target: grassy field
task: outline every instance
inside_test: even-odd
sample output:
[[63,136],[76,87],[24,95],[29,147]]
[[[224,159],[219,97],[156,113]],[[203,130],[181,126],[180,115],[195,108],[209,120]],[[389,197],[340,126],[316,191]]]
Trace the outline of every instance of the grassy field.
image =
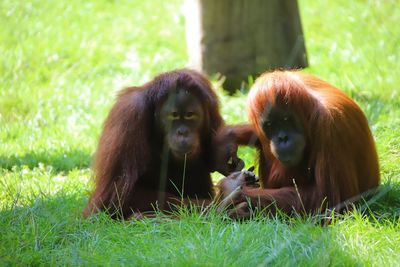
[[[0,7],[0,265],[88,265],[185,266],[242,266],[269,265],[288,266],[365,265],[388,266],[399,265],[400,259],[400,15],[398,0],[376,1],[355,1],[299,0],[310,66],[307,70],[342,88],[358,102],[368,117],[380,158],[383,194],[377,201],[343,216],[326,227],[320,226],[314,218],[260,218],[245,222],[226,221],[220,216],[203,217],[182,213],[180,221],[161,217],[154,220],[115,222],[101,214],[88,221],[80,217],[92,186],[90,164],[103,121],[113,101],[116,91],[127,85],[139,85],[160,72],[182,67],[187,63],[183,18],[180,0],[116,1],[97,0],[81,1],[1,0]],[[221,93],[223,117],[230,123],[247,121],[244,115],[245,94],[229,97]],[[249,165],[252,161],[252,153],[242,149],[242,155]]]

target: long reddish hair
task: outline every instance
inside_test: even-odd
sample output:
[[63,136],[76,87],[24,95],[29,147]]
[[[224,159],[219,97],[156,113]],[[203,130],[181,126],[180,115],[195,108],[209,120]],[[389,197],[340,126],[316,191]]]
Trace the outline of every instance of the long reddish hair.
[[260,120],[265,110],[266,105],[286,105],[302,122],[307,142],[305,155],[307,164],[306,168],[311,168],[317,188],[322,192],[314,192],[327,198],[329,205],[340,203],[350,197],[378,185],[379,181],[379,168],[378,159],[374,142],[366,117],[358,105],[342,91],[326,82],[312,75],[289,71],[277,71],[266,73],[257,79],[249,94],[247,107],[249,117],[253,124],[262,145],[262,151],[260,165],[260,178],[266,180],[273,173],[285,173],[284,167],[280,164],[273,164],[277,162],[270,150],[270,141],[261,129],[262,124]]

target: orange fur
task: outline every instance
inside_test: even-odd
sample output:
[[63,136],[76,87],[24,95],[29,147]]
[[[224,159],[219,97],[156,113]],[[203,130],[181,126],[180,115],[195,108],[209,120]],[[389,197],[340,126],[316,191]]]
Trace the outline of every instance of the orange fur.
[[[257,79],[249,94],[248,103],[248,115],[261,142],[259,169],[260,180],[263,188],[256,189],[244,188],[243,194],[251,199],[253,203],[265,207],[274,202],[283,210],[289,212],[293,210],[311,212],[323,207],[334,207],[350,198],[377,186],[380,180],[378,158],[373,138],[369,129],[367,119],[357,104],[342,91],[326,82],[314,76],[298,72],[282,71],[277,71],[270,73],[266,73]],[[270,141],[262,131],[260,119],[267,103],[274,105],[281,103],[287,105],[292,112],[299,117],[304,127],[307,143],[305,153],[307,166],[299,166],[294,169],[286,169],[272,154],[270,148]]]

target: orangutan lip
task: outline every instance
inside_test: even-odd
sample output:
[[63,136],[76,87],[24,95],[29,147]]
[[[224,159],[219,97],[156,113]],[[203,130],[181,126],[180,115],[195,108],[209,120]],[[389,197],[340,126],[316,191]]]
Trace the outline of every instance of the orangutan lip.
[[185,158],[183,157],[187,156],[186,157],[190,155],[192,152],[193,151],[184,152],[177,150],[171,150],[173,154],[179,157]]

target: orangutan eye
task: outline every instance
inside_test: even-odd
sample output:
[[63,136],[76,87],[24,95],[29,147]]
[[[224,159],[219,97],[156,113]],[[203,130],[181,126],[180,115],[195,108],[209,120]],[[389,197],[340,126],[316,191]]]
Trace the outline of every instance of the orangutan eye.
[[192,120],[196,119],[197,116],[196,115],[194,112],[186,112],[185,116],[184,114],[184,119],[187,120]]
[[170,113],[167,118],[169,119],[167,120],[178,120],[179,118],[179,113],[175,111],[174,111]]

